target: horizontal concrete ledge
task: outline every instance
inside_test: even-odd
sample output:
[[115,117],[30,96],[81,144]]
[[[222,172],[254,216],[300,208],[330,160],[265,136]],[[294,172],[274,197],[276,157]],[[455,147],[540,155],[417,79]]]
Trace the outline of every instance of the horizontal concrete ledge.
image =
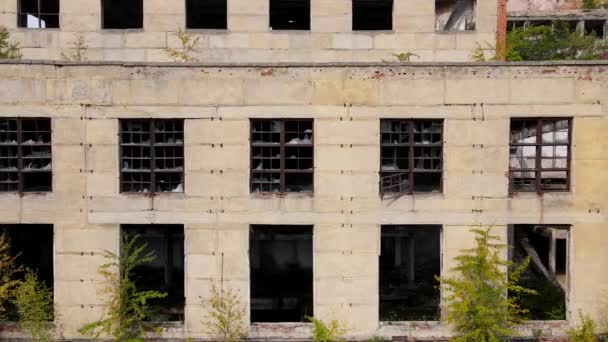
[[326,67],[397,67],[401,66],[426,68],[431,67],[508,67],[531,66],[551,67],[556,66],[608,66],[608,60],[576,60],[554,61],[532,61],[510,62],[361,62],[357,63],[349,62],[315,63],[218,63],[192,62],[133,62],[111,61],[78,61],[40,60],[4,60],[0,59],[0,65],[48,65],[60,67],[81,66],[111,66],[134,67],[208,67],[231,68],[303,68]]
[[596,20],[608,19],[608,12],[604,9],[598,9],[594,10],[564,10],[542,11],[514,11],[508,12],[508,20],[570,20],[568,19],[577,20],[587,19]]

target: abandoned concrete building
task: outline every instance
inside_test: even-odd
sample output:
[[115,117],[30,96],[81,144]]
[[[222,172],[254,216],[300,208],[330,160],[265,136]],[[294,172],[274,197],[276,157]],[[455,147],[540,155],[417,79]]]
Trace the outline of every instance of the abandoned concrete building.
[[[159,258],[136,271],[139,287],[167,291],[168,297],[154,303],[154,321],[162,322],[162,338],[208,338],[204,320],[208,311],[202,301],[214,283],[237,290],[243,302],[250,339],[309,339],[309,316],[343,321],[352,339],[404,337],[426,339],[452,337],[453,331],[442,320],[442,298],[435,277],[449,274],[460,251],[473,243],[472,227],[489,227],[510,246],[504,257],[516,262],[530,256],[532,261],[521,281],[541,294],[526,299],[530,320],[519,328],[522,335],[560,336],[584,314],[604,318],[608,293],[608,146],[608,67],[607,61],[471,63],[471,50],[485,41],[495,45],[500,16],[512,27],[557,19],[571,21],[583,31],[607,38],[607,10],[582,11],[576,1],[508,1],[508,19],[494,0],[183,0],[0,0],[0,22],[20,44],[24,60],[0,60],[0,231],[6,234],[22,262],[53,288],[57,322],[64,338],[80,338],[79,327],[102,316],[108,307],[99,292],[103,284],[97,268],[104,263],[103,250],[119,251],[121,233],[138,233]],[[181,27],[200,40],[192,63],[169,63],[165,48],[181,48],[176,30]],[[86,61],[62,61],[62,54],[72,49],[79,36],[86,42]],[[0,321],[0,339],[24,336],[13,324]],[[411,63],[396,62],[398,54],[407,54]]]

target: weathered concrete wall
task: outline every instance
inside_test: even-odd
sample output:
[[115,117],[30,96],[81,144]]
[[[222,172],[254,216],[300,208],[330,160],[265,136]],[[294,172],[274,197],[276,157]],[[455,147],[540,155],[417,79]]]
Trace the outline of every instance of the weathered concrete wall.
[[[311,0],[311,31],[269,30],[268,0],[229,0],[228,5],[228,30],[192,30],[193,35],[200,38],[200,53],[194,55],[204,62],[315,62],[370,61],[395,60],[393,53],[411,52],[418,55],[412,61],[467,61],[477,42],[494,44],[495,39],[497,6],[495,1],[485,0],[477,2],[477,26],[475,31],[447,33],[435,32],[435,14],[434,1],[404,0],[394,0],[393,31],[352,31],[352,6],[350,0]],[[17,0],[1,0],[0,5],[0,25],[8,26],[13,37],[22,44],[25,59],[61,59],[61,52],[69,51],[78,34],[83,34],[89,48],[87,54],[89,60],[122,61],[168,61],[164,48],[180,48],[176,34],[177,28],[185,28],[185,1],[144,0],[144,28],[140,30],[101,30],[101,0],[61,0],[60,29],[17,29]]]
[[[100,249],[117,249],[119,223],[184,223],[186,235],[186,323],[166,333],[171,336],[205,336],[202,318],[206,314],[199,299],[221,275],[219,254],[224,253],[223,275],[229,285],[239,289],[247,306],[249,297],[248,228],[250,224],[314,224],[314,316],[340,318],[356,336],[389,335],[446,336],[449,330],[438,323],[378,325],[378,245],[380,224],[443,224],[443,273],[448,272],[459,250],[472,243],[469,226],[491,226],[503,237],[508,224],[525,223],[572,224],[572,234],[568,318],[575,323],[580,309],[597,317],[608,286],[608,251],[605,247],[608,205],[608,64],[550,65],[486,65],[290,66],[206,66],[0,64],[0,116],[48,116],[53,118],[54,192],[46,195],[0,194],[0,215],[3,223],[55,223],[55,297],[66,336],[73,337],[82,323],[99,318],[105,307],[96,292],[101,284],[95,268],[101,263]],[[118,117],[185,118],[186,189],[184,194],[161,194],[154,198],[119,194]],[[445,118],[444,192],[382,200],[378,195],[379,118]],[[249,194],[249,118],[315,118],[315,196],[293,195],[280,197]],[[572,190],[568,193],[524,194],[511,198],[508,193],[509,118],[530,116],[573,116]],[[251,327],[251,336],[308,336],[307,326],[263,324]],[[563,330],[565,323],[556,323],[554,333]]]
[[507,5],[507,11],[545,11],[568,10],[572,10],[582,8],[583,0],[508,0]]

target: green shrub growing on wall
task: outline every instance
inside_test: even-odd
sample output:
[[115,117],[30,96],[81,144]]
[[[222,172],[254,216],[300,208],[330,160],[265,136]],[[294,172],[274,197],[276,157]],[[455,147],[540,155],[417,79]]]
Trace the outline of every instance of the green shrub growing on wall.
[[144,336],[148,327],[146,322],[150,314],[147,308],[148,302],[154,299],[163,298],[168,294],[155,291],[138,291],[133,278],[133,272],[136,267],[153,262],[156,258],[154,251],[147,251],[147,243],[139,244],[137,235],[133,236],[123,233],[120,251],[118,255],[110,251],[103,251],[104,257],[110,261],[100,266],[99,273],[105,280],[107,285],[102,292],[106,296],[108,309],[104,318],[87,324],[80,328],[79,333],[97,338],[101,336],[111,336],[114,341],[144,341]]
[[570,342],[600,342],[596,331],[597,327],[594,321],[590,317],[586,316],[580,313],[581,321],[580,325],[571,329],[567,332]]
[[0,234],[0,321],[5,319],[6,309],[6,305],[13,299],[15,290],[19,284],[17,278],[17,274],[22,271],[22,268],[17,265],[16,261],[16,257],[11,256],[10,251],[10,245],[8,237],[4,234]]
[[54,333],[52,322],[54,318],[54,308],[53,295],[52,291],[44,282],[40,281],[35,273],[28,271],[24,279],[19,285],[16,291],[14,301],[19,317],[19,323],[22,329],[29,333],[33,341],[52,341]]
[[220,290],[213,285],[210,297],[203,300],[203,304],[208,306],[209,312],[209,318],[204,323],[207,329],[207,332],[219,340],[227,342],[234,342],[243,339],[246,335],[246,328],[244,324],[245,310],[241,303],[239,293],[229,288]]
[[514,335],[513,326],[521,322],[522,316],[525,312],[508,293],[533,293],[533,291],[517,285],[517,281],[529,263],[529,258],[518,266],[503,259],[506,246],[495,242],[500,238],[491,234],[489,229],[471,229],[475,236],[475,247],[464,250],[456,258],[457,266],[453,268],[454,277],[438,277],[444,294],[446,321],[453,325],[458,335],[452,341],[463,342],[495,342],[508,340],[508,336]]
[[347,332],[347,330],[340,322],[336,320],[332,320],[326,323],[314,317],[308,317],[308,319],[313,325],[313,333],[312,337],[315,342],[341,342],[345,341],[344,336]]
[[20,51],[19,44],[11,41],[9,32],[7,28],[3,26],[0,26],[0,59],[19,59],[23,56]]

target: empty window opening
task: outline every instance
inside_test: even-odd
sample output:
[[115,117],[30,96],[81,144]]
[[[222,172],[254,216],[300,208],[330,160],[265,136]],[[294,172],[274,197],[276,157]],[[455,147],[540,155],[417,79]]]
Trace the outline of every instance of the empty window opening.
[[151,314],[151,321],[183,321],[185,301],[184,288],[184,225],[121,225],[123,236],[138,236],[137,245],[146,245],[146,253],[152,251],[156,257],[153,262],[138,267],[133,270],[133,278],[137,289],[142,291],[151,290],[167,293],[167,297],[153,300],[148,310]]
[[313,120],[309,119],[268,120],[264,119],[251,120],[251,192],[277,193],[300,192],[313,193],[314,158]]
[[571,119],[562,118],[560,119],[512,119],[510,132],[510,192],[535,192],[568,191],[570,182],[570,172],[569,168],[570,160]]
[[585,34],[588,35],[592,35],[598,38],[603,39],[608,38],[608,21],[604,20],[584,20]]
[[436,31],[458,31],[475,30],[476,26],[476,0],[435,0],[435,27]]
[[138,29],[143,28],[143,0],[102,0],[102,15],[103,29]]
[[[45,224],[2,224],[0,227],[0,235],[4,235],[8,239],[10,257],[16,257],[16,264],[37,274],[39,280],[43,282],[48,287],[52,289],[54,284],[53,261],[53,225]],[[18,315],[15,306],[9,303],[5,308],[6,319],[10,321],[18,321]],[[25,273],[21,272],[17,276],[24,277]]]
[[509,244],[510,248],[509,255],[511,260],[517,264],[530,257],[530,263],[527,269],[522,274],[519,285],[538,291],[538,295],[519,294],[517,299],[521,307],[529,311],[527,319],[532,320],[566,320],[566,295],[569,287],[568,270],[569,250],[568,252],[569,226],[531,225],[514,225],[509,227]]
[[310,0],[270,0],[270,28],[273,30],[310,30]]
[[441,225],[408,225],[402,226],[388,225],[381,227],[381,251],[379,259],[380,269],[380,321],[423,321],[438,320],[440,312],[440,294],[435,277],[440,275],[440,245]]
[[59,4],[59,0],[19,0],[18,5],[18,26],[24,28],[59,28],[59,21],[60,15]]
[[186,10],[187,16],[187,28],[194,29],[227,29],[227,0],[187,0],[186,4],[187,8]]
[[393,12],[393,0],[353,0],[352,3],[353,18],[352,20],[353,30],[392,30]]
[[292,225],[284,226],[265,226],[253,225],[250,229],[250,264],[251,322],[305,322],[306,318],[313,315],[313,252],[312,247],[313,227]]
[[422,192],[441,192],[442,188],[443,130],[443,120],[381,120],[381,154],[380,177],[380,195],[408,194]]
[[0,192],[52,192],[52,169],[51,120],[47,118],[2,118],[0,122]]
[[183,127],[184,121],[180,119],[125,119],[120,121],[121,134],[121,192],[138,193],[173,192],[179,193],[184,192],[184,136]]

